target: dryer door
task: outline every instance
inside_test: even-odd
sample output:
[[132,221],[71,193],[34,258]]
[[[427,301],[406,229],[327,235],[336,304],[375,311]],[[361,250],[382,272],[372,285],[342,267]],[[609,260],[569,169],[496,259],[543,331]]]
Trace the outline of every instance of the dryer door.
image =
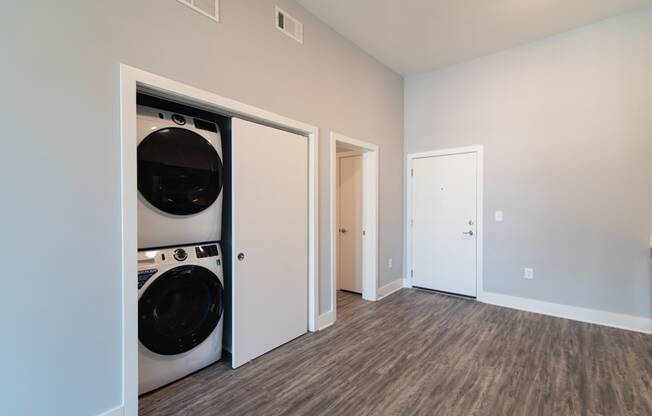
[[177,215],[189,215],[198,213],[206,209],[216,201],[222,189],[222,162],[215,148],[204,137],[188,129],[172,127],[160,129],[149,134],[138,146],[138,190],[145,199],[155,207],[167,213]]
[[152,282],[139,299],[139,340],[148,349],[158,354],[165,355],[181,354],[192,349],[208,338],[218,324],[223,313],[223,287],[217,276],[209,270],[200,266],[180,266],[166,272]]

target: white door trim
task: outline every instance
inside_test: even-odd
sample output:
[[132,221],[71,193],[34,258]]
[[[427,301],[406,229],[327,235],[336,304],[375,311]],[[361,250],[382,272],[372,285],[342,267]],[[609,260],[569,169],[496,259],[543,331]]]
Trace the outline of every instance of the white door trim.
[[331,236],[330,253],[330,280],[331,310],[326,311],[322,314],[326,319],[320,319],[320,324],[324,327],[333,323],[336,317],[337,239],[337,156],[336,148],[338,143],[344,144],[352,150],[360,150],[363,154],[363,224],[366,234],[363,238],[363,291],[362,298],[374,301],[378,298],[378,200],[379,149],[377,145],[348,137],[331,131],[329,152],[330,164],[330,232]]
[[137,274],[137,176],[136,146],[137,140],[136,101],[137,91],[146,92],[184,104],[231,115],[301,134],[308,138],[309,172],[308,176],[309,190],[308,304],[308,329],[315,332],[318,328],[319,295],[318,198],[318,142],[319,132],[317,127],[281,116],[252,106],[126,65],[120,64],[121,168],[122,292],[123,376],[122,397],[125,416],[137,416],[138,406],[138,340],[137,287],[135,278]]
[[412,179],[411,175],[412,167],[412,163],[414,159],[451,155],[470,153],[477,153],[477,190],[476,205],[477,211],[477,248],[476,271],[476,299],[482,301],[484,292],[483,285],[483,242],[484,238],[483,225],[484,220],[483,203],[484,169],[484,150],[483,145],[472,146],[407,154],[406,161],[406,199],[405,203],[406,209],[405,213],[406,241],[406,266],[404,271],[406,278],[406,283],[410,288],[412,285],[412,246],[413,242],[412,221]]

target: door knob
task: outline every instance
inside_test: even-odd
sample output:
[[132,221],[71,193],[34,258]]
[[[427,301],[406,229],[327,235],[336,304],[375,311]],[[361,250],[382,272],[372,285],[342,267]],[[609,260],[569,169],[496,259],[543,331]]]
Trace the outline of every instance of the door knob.
[[349,231],[345,228],[340,228],[340,232],[342,233],[346,233]]
[[243,261],[245,257],[244,253],[240,252],[242,253],[240,253],[237,255],[237,259],[240,261]]
[[467,232],[463,232],[463,234],[471,236],[475,235],[473,234],[475,233],[471,230]]

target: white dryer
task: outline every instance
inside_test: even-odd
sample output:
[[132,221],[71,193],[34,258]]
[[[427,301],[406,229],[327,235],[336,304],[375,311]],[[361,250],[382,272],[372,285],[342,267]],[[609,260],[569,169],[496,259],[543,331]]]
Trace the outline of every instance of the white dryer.
[[180,114],[168,112],[145,106],[137,106],[138,147],[137,152],[138,171],[137,180],[138,192],[138,249],[189,244],[221,240],[223,185],[222,145],[219,127],[215,123]]
[[181,378],[219,360],[222,352],[224,295],[224,286],[221,249],[218,242],[199,245],[138,252],[139,322],[139,394],[143,394]]

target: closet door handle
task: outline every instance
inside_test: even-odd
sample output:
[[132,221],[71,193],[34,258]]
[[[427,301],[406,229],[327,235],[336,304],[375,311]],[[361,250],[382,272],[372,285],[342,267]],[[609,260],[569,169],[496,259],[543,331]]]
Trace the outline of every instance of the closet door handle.
[[237,255],[237,259],[240,261],[243,261],[245,258],[245,254],[241,252]]
[[475,233],[471,230],[467,232],[463,232],[463,234],[471,236],[475,235],[473,234]]

